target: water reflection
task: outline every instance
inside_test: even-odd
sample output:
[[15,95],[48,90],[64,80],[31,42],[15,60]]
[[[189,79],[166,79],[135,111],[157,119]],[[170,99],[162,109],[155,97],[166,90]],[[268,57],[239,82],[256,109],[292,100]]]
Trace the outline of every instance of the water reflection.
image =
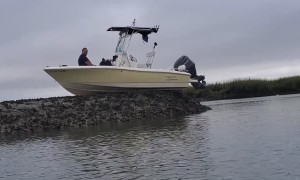
[[[203,148],[205,148],[206,136],[199,136],[199,132],[203,131],[201,134],[205,135],[207,128],[205,123],[198,123],[188,124],[190,118],[180,118],[182,119],[162,120],[154,120],[108,125],[100,127],[94,128],[83,129],[79,131],[69,131],[65,137],[65,141],[68,142],[62,151],[66,150],[65,156],[72,156],[81,171],[83,175],[89,172],[94,172],[102,177],[112,177],[116,178],[125,177],[151,177],[154,171],[158,175],[163,175],[167,172],[171,175],[175,177],[179,176],[183,172],[177,171],[183,168],[186,172],[189,169],[194,170],[193,166],[199,166],[198,161],[205,162],[205,154]],[[205,167],[199,173],[205,172],[209,167]],[[177,167],[176,171],[169,168],[173,166]],[[190,151],[189,156],[186,153]],[[196,141],[198,143],[191,143]],[[196,162],[193,164],[190,162]]]
[[[183,177],[201,175],[206,174],[210,166],[207,157],[208,150],[206,145],[208,136],[208,124],[205,118],[198,121],[193,121],[194,117],[190,116],[173,119],[156,119],[144,121],[135,121],[111,124],[103,124],[97,127],[87,128],[70,129],[63,131],[52,131],[45,133],[35,134],[24,139],[20,137],[9,138],[2,142],[2,147],[8,149],[12,146],[16,147],[19,144],[22,148],[14,151],[31,151],[30,156],[37,152],[38,161],[31,160],[35,165],[37,177],[53,177],[66,178],[71,177],[84,178],[118,178],[125,177],[138,178],[136,177],[150,178],[155,174],[159,177],[172,177],[176,178]],[[26,169],[16,166],[13,171],[6,171],[6,175],[23,176],[22,170],[26,172]],[[17,156],[21,156],[24,160],[30,157],[18,154]],[[1,152],[1,155],[7,156],[12,153],[11,149],[9,154]],[[50,173],[52,169],[56,169],[55,173]],[[0,167],[4,165],[0,160]]]

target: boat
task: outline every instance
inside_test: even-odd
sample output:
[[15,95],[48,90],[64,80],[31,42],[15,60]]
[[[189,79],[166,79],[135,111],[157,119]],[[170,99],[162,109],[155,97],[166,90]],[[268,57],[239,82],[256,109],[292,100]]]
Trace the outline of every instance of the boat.
[[135,19],[131,26],[117,27],[110,27],[107,31],[119,32],[119,39],[115,51],[115,53],[112,59],[105,59],[103,58],[100,64],[96,66],[76,66],[60,65],[56,67],[45,67],[44,71],[50,75],[54,79],[66,90],[75,95],[91,95],[106,92],[119,92],[135,90],[181,90],[188,87],[190,83],[196,88],[201,88],[205,86],[204,76],[199,76],[196,74],[195,64],[187,56],[183,56],[178,59],[174,65],[174,68],[170,70],[156,69],[152,69],[152,64],[155,57],[155,48],[157,44],[155,41],[152,51],[146,54],[146,60],[144,63],[140,63],[137,59],[127,53],[133,35],[141,34],[144,42],[148,42],[148,35],[158,32],[160,26],[148,27],[135,27]]

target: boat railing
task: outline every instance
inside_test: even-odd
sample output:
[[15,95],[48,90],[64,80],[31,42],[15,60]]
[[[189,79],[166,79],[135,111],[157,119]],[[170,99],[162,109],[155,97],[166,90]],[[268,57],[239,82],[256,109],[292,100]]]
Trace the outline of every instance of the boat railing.
[[130,60],[136,62],[137,62],[137,59],[131,55],[129,55]]

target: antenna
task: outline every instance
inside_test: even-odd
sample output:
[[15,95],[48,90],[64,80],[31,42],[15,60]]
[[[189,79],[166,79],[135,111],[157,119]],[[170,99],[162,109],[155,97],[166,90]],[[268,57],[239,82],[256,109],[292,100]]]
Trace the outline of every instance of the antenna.
[[[131,39],[133,35],[133,33],[132,33],[129,38],[127,45],[126,52],[126,54],[129,47],[131,40]],[[134,19],[132,23],[131,27],[135,27],[135,20],[137,19]],[[128,35],[128,32],[127,33]],[[126,36],[127,36],[127,35],[126,34]],[[125,42],[125,41],[124,40],[124,42]]]

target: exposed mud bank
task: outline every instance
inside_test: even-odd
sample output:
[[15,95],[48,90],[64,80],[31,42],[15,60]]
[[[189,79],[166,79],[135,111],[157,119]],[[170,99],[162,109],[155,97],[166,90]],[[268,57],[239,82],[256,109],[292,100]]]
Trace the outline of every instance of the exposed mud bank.
[[37,131],[49,129],[58,129],[66,127],[75,127],[96,125],[107,122],[114,122],[129,121],[133,119],[146,119],[186,115],[205,112],[211,108],[200,104],[199,100],[185,96],[178,92],[160,91],[155,91],[153,92],[142,92],[112,93],[107,93],[95,96],[82,97],[78,96],[62,97],[23,100],[13,101],[5,101],[0,103],[0,134],[10,134],[18,132],[24,132]]

